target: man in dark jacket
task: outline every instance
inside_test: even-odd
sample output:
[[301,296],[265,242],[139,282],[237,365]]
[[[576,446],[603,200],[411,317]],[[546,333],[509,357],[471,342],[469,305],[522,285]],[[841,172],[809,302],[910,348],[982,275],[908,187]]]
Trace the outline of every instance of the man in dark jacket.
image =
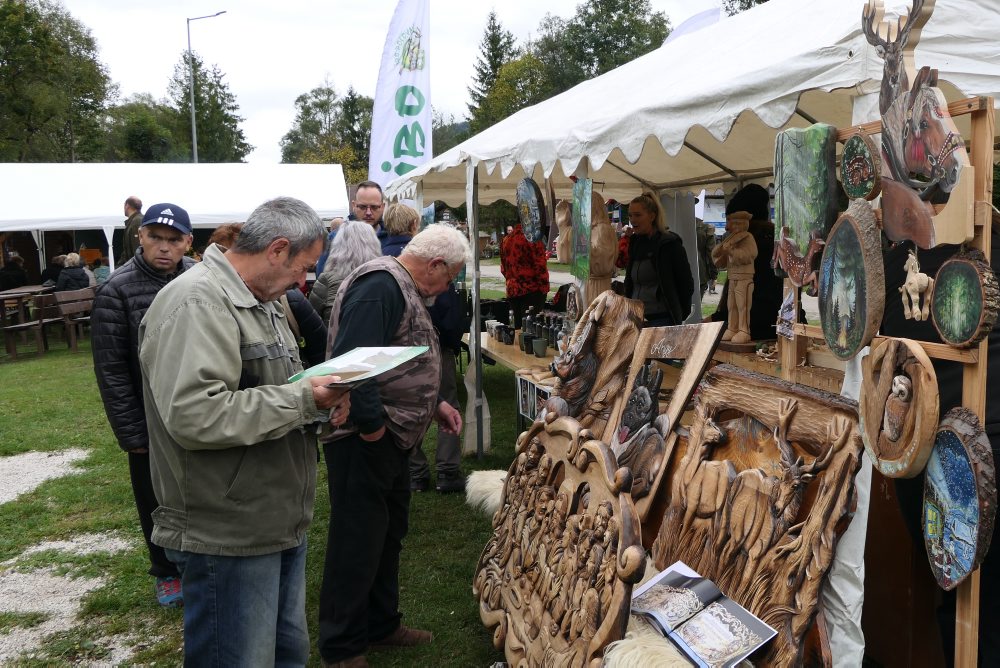
[[149,573],[156,578],[156,594],[160,604],[170,608],[182,605],[181,585],[177,569],[167,558],[163,548],[152,543],[152,514],[158,504],[152,485],[138,348],[140,322],[159,290],[195,262],[184,255],[192,242],[190,219],[186,211],[175,204],[159,204],[149,207],[138,233],[143,248],[110,276],[97,292],[91,317],[93,356],[98,385],[107,416],[120,446],[128,454],[131,483],[142,529],[148,547],[151,564]]
[[125,229],[123,236],[123,250],[121,258],[119,260],[119,266],[130,260],[134,255],[140,244],[139,236],[139,228],[143,224],[142,203],[138,197],[134,196],[130,196],[124,203]]

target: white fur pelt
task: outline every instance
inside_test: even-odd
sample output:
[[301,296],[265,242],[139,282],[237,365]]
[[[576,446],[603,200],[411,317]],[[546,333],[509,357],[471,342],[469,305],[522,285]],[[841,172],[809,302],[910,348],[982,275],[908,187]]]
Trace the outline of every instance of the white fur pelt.
[[466,486],[466,503],[474,508],[478,509],[492,517],[500,507],[504,483],[508,472],[504,470],[489,470],[487,471],[474,471],[468,475]]
[[629,621],[625,639],[609,644],[606,649],[604,665],[608,668],[630,668],[669,667],[688,668],[692,665],[676,647],[654,628],[642,617],[631,615]]

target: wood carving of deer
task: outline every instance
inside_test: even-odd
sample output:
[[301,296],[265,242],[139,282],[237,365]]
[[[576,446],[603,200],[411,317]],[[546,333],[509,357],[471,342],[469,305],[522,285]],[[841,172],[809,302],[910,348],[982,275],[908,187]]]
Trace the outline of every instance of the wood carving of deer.
[[950,193],[958,182],[963,168],[970,163],[962,139],[948,111],[947,102],[937,86],[937,71],[924,66],[914,75],[913,50],[921,29],[933,11],[934,0],[913,0],[909,13],[899,18],[894,26],[882,21],[884,11],[881,0],[869,0],[863,11],[862,21],[863,33],[885,62],[879,102],[883,122],[882,141],[882,188],[883,230],[891,241],[913,240],[920,248],[930,248],[943,241],[937,239],[931,198],[940,192]]

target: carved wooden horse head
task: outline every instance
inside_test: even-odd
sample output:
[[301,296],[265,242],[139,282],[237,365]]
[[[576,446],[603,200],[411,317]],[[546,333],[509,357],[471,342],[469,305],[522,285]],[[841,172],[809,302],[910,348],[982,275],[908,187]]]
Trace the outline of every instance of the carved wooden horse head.
[[936,185],[945,192],[950,192],[957,183],[963,167],[967,160],[962,139],[948,111],[946,102],[937,87],[937,71],[924,66],[919,72],[912,88],[906,97],[905,118],[902,136],[902,155],[907,175],[916,174],[930,179],[928,185]]

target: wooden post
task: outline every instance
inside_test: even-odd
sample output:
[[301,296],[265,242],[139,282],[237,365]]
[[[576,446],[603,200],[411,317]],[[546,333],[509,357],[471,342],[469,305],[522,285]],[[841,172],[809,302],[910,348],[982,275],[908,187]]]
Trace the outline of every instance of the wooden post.
[[[806,354],[806,349],[809,337],[794,333],[791,340],[778,336],[780,355],[780,377],[784,380],[796,383],[796,374],[799,363]],[[792,290],[794,294],[793,305],[793,322],[797,321],[800,304],[800,297],[799,290],[793,285],[789,279],[784,279],[784,294],[787,294],[788,290]]]
[[[978,663],[979,608],[980,600],[980,573],[977,569],[958,587],[956,604],[955,655],[955,666],[959,668],[974,668]],[[986,98],[985,108],[971,114],[972,131],[970,141],[971,163],[975,170],[974,190],[975,212],[983,211],[980,202],[991,202],[993,181],[993,142],[995,126],[992,98]],[[963,373],[963,406],[973,411],[984,425],[985,414],[988,336],[978,344],[978,358],[975,362],[966,364]],[[968,246],[983,251],[988,263],[991,256],[991,236],[992,216],[977,216],[973,239]]]

